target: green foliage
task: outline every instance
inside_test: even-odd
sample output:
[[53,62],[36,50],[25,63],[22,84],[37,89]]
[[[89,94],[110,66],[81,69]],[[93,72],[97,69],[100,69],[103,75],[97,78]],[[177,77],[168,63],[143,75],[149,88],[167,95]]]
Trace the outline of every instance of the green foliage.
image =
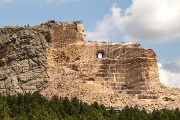
[[96,102],[90,105],[79,100],[75,97],[70,100],[67,97],[63,98],[56,96],[55,96],[50,100],[49,101],[44,97],[41,95],[37,93],[32,94],[28,93],[24,94],[24,95],[20,94],[16,96],[0,96],[0,120],[180,120],[180,113],[179,109],[173,110],[161,109],[163,110],[154,110],[153,112],[149,113],[148,113],[144,110],[140,110],[136,107],[130,107],[126,106],[125,108],[120,111],[115,111],[114,107],[107,110],[106,111],[106,107],[104,105],[100,105]]

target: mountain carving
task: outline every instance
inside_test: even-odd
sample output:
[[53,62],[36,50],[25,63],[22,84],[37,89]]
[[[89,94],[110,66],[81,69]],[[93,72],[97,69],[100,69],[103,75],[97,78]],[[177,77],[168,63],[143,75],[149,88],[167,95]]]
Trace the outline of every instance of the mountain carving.
[[39,91],[43,95],[48,98],[50,98],[54,95],[72,97],[76,96],[80,99],[88,103],[96,101],[107,106],[119,107],[123,107],[127,105],[132,106],[137,106],[140,108],[144,108],[148,110],[166,108],[171,109],[180,108],[179,101],[180,93],[179,89],[166,88],[161,84],[159,79],[157,61],[155,52],[151,49],[142,48],[139,43],[122,43],[100,42],[86,42],[84,30],[81,21],[65,22],[57,22],[53,20],[38,25],[22,27],[23,26],[6,26],[0,28],[0,93],[3,95],[13,95],[15,94]]

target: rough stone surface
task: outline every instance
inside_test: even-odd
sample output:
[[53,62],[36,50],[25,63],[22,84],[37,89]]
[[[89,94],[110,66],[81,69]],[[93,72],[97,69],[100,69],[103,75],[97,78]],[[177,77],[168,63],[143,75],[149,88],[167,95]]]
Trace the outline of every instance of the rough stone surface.
[[31,27],[9,26],[0,28],[0,93],[4,95],[39,91],[42,94],[48,98],[50,98],[54,95],[71,97],[76,96],[80,99],[88,103],[96,102],[105,104],[106,106],[123,107],[127,105],[134,106],[136,105],[140,108],[144,108],[148,110],[159,109],[163,108],[174,109],[180,106],[177,102],[180,102],[180,93],[179,89],[172,89],[164,87],[160,82],[159,79],[156,55],[154,51],[150,49],[141,48],[139,43],[121,43],[99,42],[85,42],[84,39],[85,36],[83,27],[81,21],[67,22],[57,22],[52,20],[42,24]]

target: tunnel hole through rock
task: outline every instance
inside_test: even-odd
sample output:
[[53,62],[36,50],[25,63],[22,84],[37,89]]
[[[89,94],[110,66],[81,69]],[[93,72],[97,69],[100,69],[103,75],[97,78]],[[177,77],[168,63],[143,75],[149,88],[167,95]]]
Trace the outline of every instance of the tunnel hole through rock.
[[101,59],[104,58],[104,52],[102,51],[98,51],[97,54],[97,58]]

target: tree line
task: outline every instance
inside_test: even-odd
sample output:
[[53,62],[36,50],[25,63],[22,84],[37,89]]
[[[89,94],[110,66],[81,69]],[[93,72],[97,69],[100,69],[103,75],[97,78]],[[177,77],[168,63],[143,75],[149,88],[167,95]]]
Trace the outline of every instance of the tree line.
[[180,111],[179,109],[171,110],[164,109],[160,110],[155,110],[151,112],[148,112],[144,110],[141,110],[136,107],[130,107],[126,106],[125,108],[117,112],[114,108],[107,109],[104,105],[100,105],[96,102],[95,102],[90,105],[86,103],[79,100],[75,97],[71,99],[54,96],[51,100],[47,100],[45,97],[38,93],[32,93],[34,94],[27,93],[23,95],[22,94],[16,95],[0,96],[0,120],[180,120]]

